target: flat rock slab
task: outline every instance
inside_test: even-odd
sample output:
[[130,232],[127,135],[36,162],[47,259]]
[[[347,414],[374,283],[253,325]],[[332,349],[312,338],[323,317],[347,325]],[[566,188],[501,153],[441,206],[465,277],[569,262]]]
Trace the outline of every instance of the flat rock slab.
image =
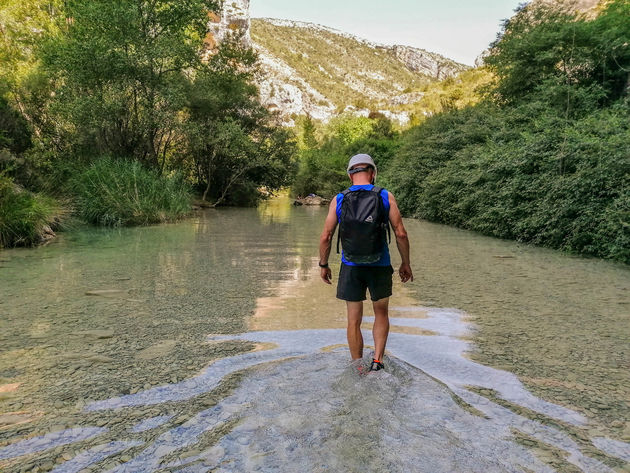
[[165,340],[161,342],[138,352],[137,358],[144,360],[150,360],[154,359],[159,358],[168,354],[173,351],[176,346],[177,341],[173,340]]
[[11,413],[0,414],[0,430],[12,427],[13,426],[30,422],[40,416],[35,414],[24,412],[9,412]]
[[8,384],[0,385],[0,393],[4,393],[15,392],[22,383],[11,383],[13,384]]
[[103,290],[96,290],[86,291],[84,295],[90,296],[113,297],[125,295],[129,292],[127,290],[109,289]]

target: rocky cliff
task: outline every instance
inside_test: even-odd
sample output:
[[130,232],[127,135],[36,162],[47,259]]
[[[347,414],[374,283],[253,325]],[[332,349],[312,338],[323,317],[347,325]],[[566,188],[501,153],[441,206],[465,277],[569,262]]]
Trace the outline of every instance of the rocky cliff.
[[243,34],[243,41],[247,46],[251,45],[250,28],[250,13],[249,15],[250,0],[233,0],[229,2],[224,2],[222,9],[218,12],[208,12],[208,30],[204,42],[204,55],[207,57],[212,54],[230,32],[238,31]]
[[271,108],[279,110],[284,117],[308,114],[314,118],[325,121],[343,111],[366,116],[372,111],[377,111],[403,124],[409,121],[410,115],[401,109],[401,105],[417,102],[422,98],[421,90],[428,84],[457,74],[468,67],[434,53],[411,47],[380,45],[324,26],[307,23],[272,19],[251,19],[252,44],[259,54],[264,73],[260,85],[262,101]]
[[206,51],[209,55],[230,31],[239,30],[243,32],[244,41],[254,47],[259,55],[262,73],[258,83],[262,102],[269,108],[279,112],[285,124],[291,124],[295,115],[307,115],[324,122],[343,111],[366,116],[372,111],[377,111],[404,124],[409,120],[409,113],[400,110],[400,106],[420,100],[423,94],[419,90],[428,83],[454,76],[468,67],[434,53],[402,45],[391,46],[374,43],[337,30],[309,23],[272,19],[249,19],[249,0],[239,0],[225,5],[219,14],[210,14]]
[[396,45],[391,47],[385,46],[383,48],[390,51],[399,60],[407,67],[411,70],[441,80],[455,75],[463,70],[462,65],[437,54],[428,52],[422,49],[406,46]]

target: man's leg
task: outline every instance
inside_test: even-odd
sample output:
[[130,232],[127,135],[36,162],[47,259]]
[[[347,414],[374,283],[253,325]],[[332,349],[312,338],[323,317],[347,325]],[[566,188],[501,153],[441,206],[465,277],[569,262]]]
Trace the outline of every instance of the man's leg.
[[381,361],[384,354],[387,339],[389,330],[389,324],[388,311],[389,297],[372,302],[375,316],[373,327],[373,335],[375,346],[375,352],[374,359]]
[[348,318],[347,335],[348,342],[352,359],[354,360],[362,358],[363,352],[363,339],[360,328],[363,314],[363,301],[355,302],[347,301],[347,314]]

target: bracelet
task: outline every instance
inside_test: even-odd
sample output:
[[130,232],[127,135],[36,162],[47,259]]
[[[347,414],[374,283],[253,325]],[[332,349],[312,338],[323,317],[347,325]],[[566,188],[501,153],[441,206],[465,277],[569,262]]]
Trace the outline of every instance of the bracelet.
[[324,264],[323,265],[320,261],[319,263],[319,267],[322,268],[329,268],[329,267],[328,263]]

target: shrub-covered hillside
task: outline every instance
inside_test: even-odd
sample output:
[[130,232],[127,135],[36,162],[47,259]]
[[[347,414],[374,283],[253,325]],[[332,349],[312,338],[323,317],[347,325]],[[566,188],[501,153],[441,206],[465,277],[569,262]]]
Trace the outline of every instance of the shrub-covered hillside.
[[378,46],[318,25],[263,19],[253,19],[251,27],[252,40],[265,52],[281,60],[311,87],[321,94],[338,109],[342,110],[349,105],[359,108],[384,109],[396,109],[393,98],[418,90],[431,83],[468,68],[438,54],[414,49],[414,54],[422,54],[422,61],[415,56],[417,67],[410,67],[409,61],[405,62],[404,50],[398,50],[398,57],[394,48]]

